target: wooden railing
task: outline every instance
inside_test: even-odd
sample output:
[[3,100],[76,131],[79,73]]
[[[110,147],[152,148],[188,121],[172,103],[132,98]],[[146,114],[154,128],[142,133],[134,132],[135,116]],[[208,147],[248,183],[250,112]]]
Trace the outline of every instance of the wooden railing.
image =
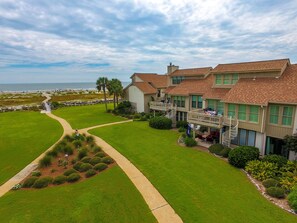
[[188,122],[205,126],[209,126],[219,128],[221,128],[223,125],[224,118],[221,116],[206,114],[203,109],[199,109],[197,110],[193,110],[188,112]]
[[150,105],[150,109],[155,110],[166,111],[170,109],[173,109],[174,107],[172,103],[168,103],[162,102],[153,101],[148,105]]

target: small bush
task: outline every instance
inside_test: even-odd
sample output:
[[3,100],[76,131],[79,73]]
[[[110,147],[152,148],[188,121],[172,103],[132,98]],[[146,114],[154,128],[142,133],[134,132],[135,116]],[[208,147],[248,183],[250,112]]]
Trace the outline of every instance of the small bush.
[[28,188],[32,187],[35,182],[38,178],[39,177],[32,176],[34,177],[27,178],[24,182],[22,187],[27,188]]
[[64,150],[62,150],[64,154],[72,155],[73,153],[73,149],[68,145],[67,145],[62,149]]
[[96,171],[92,169],[91,169],[89,170],[85,173],[86,178],[87,177],[88,178],[92,176],[96,175]]
[[73,165],[73,169],[77,170],[78,172],[80,170],[80,166],[84,163],[80,162],[78,162]]
[[81,177],[80,176],[78,173],[73,173],[67,177],[67,182],[72,182],[70,183],[78,181]]
[[77,171],[74,169],[68,169],[70,170],[66,170],[63,174],[64,176],[68,176],[72,174],[72,173],[76,173]]
[[155,117],[151,118],[149,122],[149,126],[156,129],[171,129],[172,127],[172,120],[168,118],[161,116],[157,117]]
[[90,163],[91,158],[89,157],[85,157],[81,159],[81,162],[86,163]]
[[141,118],[141,114],[137,113],[135,115],[134,113],[133,119],[140,119]]
[[54,149],[51,150],[46,153],[47,156],[57,157],[58,153],[58,151]]
[[31,175],[37,177],[41,176],[41,172],[39,171],[34,171],[34,173],[33,171]]
[[221,155],[220,154],[224,148],[225,147],[221,144],[213,144],[215,145],[211,145],[208,149],[211,153],[213,153],[217,155]]
[[97,146],[96,146],[91,149],[92,153],[97,153],[103,150],[99,147]]
[[84,172],[88,170],[93,168],[93,166],[91,164],[87,163],[82,163],[79,169],[80,172]]
[[297,212],[297,188],[295,187],[289,194],[287,198],[288,200],[288,202],[291,208],[296,212]]
[[228,156],[231,150],[231,148],[226,147],[218,154],[221,156],[225,158],[228,158]]
[[238,168],[243,168],[246,166],[247,162],[253,160],[257,160],[259,157],[259,149],[255,147],[249,146],[240,146],[230,151],[228,156],[228,160],[230,164]]
[[187,128],[188,126],[188,122],[186,121],[177,121],[176,124],[177,129],[178,128],[182,127],[183,128]]
[[78,158],[80,161],[83,157],[87,156],[88,150],[86,148],[82,148],[83,149],[80,149],[78,154]]
[[35,188],[39,188],[37,189],[47,187],[52,181],[53,179],[50,177],[42,177],[44,178],[40,178],[36,180],[32,187]]
[[288,159],[284,157],[279,155],[274,154],[272,155],[268,155],[263,158],[263,161],[272,163],[276,163],[278,166],[280,168],[286,165],[288,160]]
[[75,140],[72,142],[75,147],[78,148],[82,146],[82,141],[80,140]]
[[284,198],[285,196],[285,192],[283,188],[277,187],[270,187],[266,189],[266,193],[271,196],[277,198]]
[[71,160],[71,164],[75,165],[74,164],[78,161],[78,158],[75,158]]
[[44,156],[40,161],[39,159],[39,167],[42,168],[50,166],[52,162],[52,157],[50,156],[46,156],[48,155]]
[[249,173],[256,179],[262,181],[270,178],[274,178],[276,175],[278,171],[278,169],[277,164],[273,163],[265,162],[258,160],[253,160],[248,162],[245,168],[245,170]]
[[102,158],[106,156],[107,155],[103,152],[98,152],[98,153],[94,155],[97,157],[98,157]]
[[268,179],[267,179],[262,182],[264,187],[266,188],[273,187],[278,187],[279,185],[279,181],[275,180],[277,179],[270,178]]
[[95,165],[94,168],[96,171],[102,171],[106,169],[107,168],[109,167],[104,163],[99,163]]
[[101,162],[103,160],[99,157],[93,157],[90,161],[89,163],[94,166],[95,165]]
[[197,146],[197,143],[195,139],[188,137],[186,137],[184,141],[185,145],[188,147],[192,147]]
[[102,157],[102,162],[106,164],[110,164],[114,162],[114,161],[111,157],[107,156],[103,158]]
[[65,183],[67,179],[67,177],[63,175],[61,175],[56,177],[55,177],[53,181],[53,184],[58,185]]
[[140,121],[147,121],[148,119],[147,120],[146,116],[142,116],[139,120]]
[[86,138],[86,142],[89,143],[95,142],[94,141],[94,137],[92,136],[87,136]]
[[187,130],[183,127],[179,127],[178,132],[185,132]]
[[67,134],[64,138],[64,140],[66,140],[68,142],[72,142],[74,139],[72,136],[68,135]]

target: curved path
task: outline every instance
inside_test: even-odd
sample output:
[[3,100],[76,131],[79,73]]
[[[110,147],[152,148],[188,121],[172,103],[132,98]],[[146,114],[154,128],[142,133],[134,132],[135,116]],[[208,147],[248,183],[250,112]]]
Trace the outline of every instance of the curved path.
[[[148,205],[154,216],[155,216],[159,223],[181,223],[183,222],[180,217],[176,214],[174,210],[170,205],[151,183],[130,161],[102,139],[96,136],[94,136],[96,142],[109,156],[113,158],[120,167],[126,174],[139,191]],[[42,154],[21,171],[16,175],[0,187],[0,197],[9,191],[15,184],[19,183],[29,175],[33,170],[37,168],[39,160],[43,157],[45,153],[53,148],[66,134],[70,134],[74,132],[69,123],[65,120],[57,116],[53,115],[50,111],[45,111],[46,115],[58,121],[63,126],[64,132],[62,136],[58,141]],[[129,122],[133,121],[131,120],[105,124],[91,127],[79,130],[80,133],[85,133],[86,135],[90,135],[88,131],[95,128],[118,124]],[[45,101],[45,105],[51,96],[47,95],[47,99]]]

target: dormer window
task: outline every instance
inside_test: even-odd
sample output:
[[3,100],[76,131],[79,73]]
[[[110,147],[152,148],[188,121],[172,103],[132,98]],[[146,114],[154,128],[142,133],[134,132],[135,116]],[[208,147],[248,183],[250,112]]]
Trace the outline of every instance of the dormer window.
[[179,84],[184,80],[184,76],[176,76],[172,77],[172,84]]
[[218,85],[234,85],[238,80],[239,79],[238,74],[216,74],[215,77],[216,77],[215,80],[215,84]]

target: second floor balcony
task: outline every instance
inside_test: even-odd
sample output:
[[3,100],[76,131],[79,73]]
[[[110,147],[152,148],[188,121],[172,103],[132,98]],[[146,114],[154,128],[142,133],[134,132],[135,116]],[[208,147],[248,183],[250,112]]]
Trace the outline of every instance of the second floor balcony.
[[174,108],[174,105],[171,103],[162,102],[156,101],[152,101],[149,103],[150,109],[154,110],[163,111],[167,111]]

